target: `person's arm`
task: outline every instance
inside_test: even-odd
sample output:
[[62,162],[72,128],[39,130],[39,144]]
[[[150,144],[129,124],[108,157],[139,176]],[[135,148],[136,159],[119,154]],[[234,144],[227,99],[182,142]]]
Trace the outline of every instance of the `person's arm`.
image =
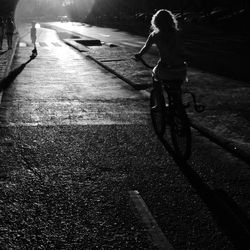
[[140,53],[138,53],[134,56],[139,59],[139,58],[149,50],[153,44],[154,43],[152,34],[150,34],[146,41],[144,45],[139,52]]

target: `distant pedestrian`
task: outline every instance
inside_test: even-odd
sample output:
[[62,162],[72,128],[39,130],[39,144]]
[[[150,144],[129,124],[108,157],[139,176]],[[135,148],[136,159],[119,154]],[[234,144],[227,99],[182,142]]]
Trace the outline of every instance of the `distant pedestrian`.
[[4,32],[5,26],[4,20],[1,16],[0,19],[0,50],[2,50],[3,40],[4,36]]
[[37,39],[36,32],[36,26],[35,28],[36,23],[34,22],[32,22],[32,26],[30,30],[31,40],[34,46],[35,46],[36,40]]
[[8,49],[12,49],[13,35],[15,28],[15,26],[12,18],[10,16],[8,19],[7,17],[6,26],[6,33],[7,39]]

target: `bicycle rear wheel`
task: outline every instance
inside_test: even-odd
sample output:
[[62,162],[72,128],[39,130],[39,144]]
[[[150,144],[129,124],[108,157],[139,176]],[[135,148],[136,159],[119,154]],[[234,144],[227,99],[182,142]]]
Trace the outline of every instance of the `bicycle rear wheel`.
[[191,154],[191,130],[190,123],[189,121],[185,110],[184,107],[178,107],[180,108],[176,108],[172,111],[171,118],[172,116],[171,127],[171,135],[174,148],[176,153],[181,157],[185,159],[189,158]]
[[150,97],[150,112],[153,126],[156,133],[159,137],[163,137],[166,128],[165,111],[165,101],[162,92],[159,93],[158,94],[154,88],[151,92]]

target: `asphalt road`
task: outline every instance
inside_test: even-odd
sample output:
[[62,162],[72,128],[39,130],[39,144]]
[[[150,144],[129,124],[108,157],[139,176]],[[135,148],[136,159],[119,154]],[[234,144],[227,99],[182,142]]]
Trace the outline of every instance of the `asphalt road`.
[[[146,230],[131,206],[128,191],[138,190],[170,243],[177,249],[235,249],[230,238],[218,224],[212,213],[200,196],[189,177],[179,167],[154,134],[148,113],[148,95],[134,89],[60,41],[54,31],[40,28],[38,32],[38,56],[24,68],[3,95],[0,111],[1,123],[1,197],[0,202],[1,218],[1,247],[5,249],[20,249],[33,247],[43,249],[155,249],[154,243],[148,239]],[[249,214],[249,171],[244,164],[193,131],[194,143],[194,151],[190,163],[193,169],[199,174],[200,178],[212,188],[223,189]],[[28,27],[23,27],[23,36],[12,68],[16,68],[29,59],[31,49],[28,31]],[[106,33],[100,33],[105,38]]]

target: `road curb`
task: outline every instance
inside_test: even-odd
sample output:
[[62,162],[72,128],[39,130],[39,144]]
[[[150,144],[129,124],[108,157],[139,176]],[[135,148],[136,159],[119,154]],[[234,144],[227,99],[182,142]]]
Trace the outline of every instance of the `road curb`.
[[90,55],[85,56],[88,58],[89,58],[97,63],[97,64],[101,66],[111,73],[115,75],[122,80],[127,83],[131,86],[137,90],[143,90],[147,89],[153,85],[149,84],[137,84],[134,82],[128,79],[117,72],[108,66],[104,64]]
[[80,52],[87,52],[88,50],[89,49],[85,46],[76,42],[74,39],[63,39],[62,38],[63,42],[72,47]]
[[205,136],[210,140],[215,143],[224,148],[238,158],[242,160],[246,163],[250,165],[250,155],[242,148],[231,140],[229,139],[224,138],[224,137],[217,134],[212,130],[199,124],[192,120],[191,121],[191,126]]

